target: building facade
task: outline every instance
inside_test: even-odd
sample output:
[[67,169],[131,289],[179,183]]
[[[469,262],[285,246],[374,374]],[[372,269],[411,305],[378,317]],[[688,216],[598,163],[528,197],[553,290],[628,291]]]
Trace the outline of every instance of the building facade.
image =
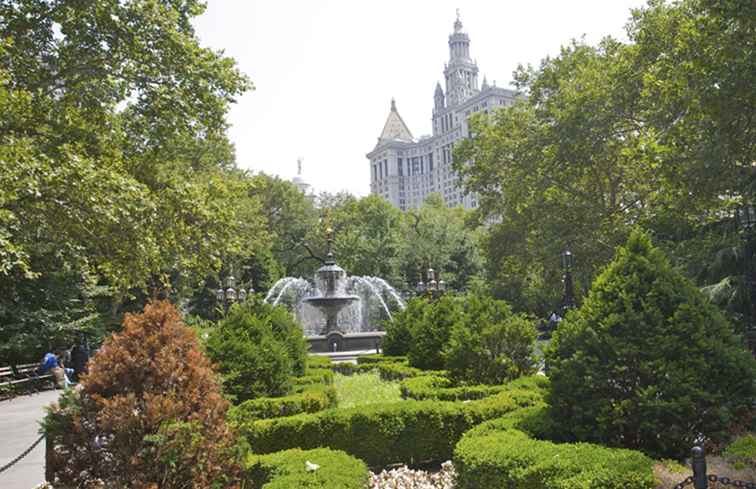
[[477,197],[472,194],[465,195],[461,180],[452,168],[452,151],[454,144],[469,135],[468,120],[471,114],[478,112],[487,113],[495,108],[512,104],[516,98],[515,91],[488,84],[485,78],[479,88],[477,63],[470,57],[470,41],[457,14],[453,32],[449,37],[449,60],[444,69],[445,88],[438,82],[435,89],[432,116],[432,135],[415,139],[398,112],[395,101],[391,101],[390,111],[382,132],[375,147],[367,156],[370,162],[371,193],[380,195],[402,210],[420,207],[429,194],[435,192],[441,194],[449,207],[462,205],[466,208],[477,208]]

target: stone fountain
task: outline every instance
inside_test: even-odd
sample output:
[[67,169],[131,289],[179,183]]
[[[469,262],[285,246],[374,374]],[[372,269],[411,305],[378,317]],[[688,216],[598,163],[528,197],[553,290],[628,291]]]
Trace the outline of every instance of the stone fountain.
[[266,301],[270,303],[288,305],[302,325],[312,352],[356,351],[378,349],[385,333],[380,326],[381,320],[392,318],[390,305],[403,309],[404,303],[394,289],[382,279],[375,277],[349,277],[344,269],[337,265],[332,250],[333,232],[330,227],[326,230],[327,244],[327,253],[322,266],[316,271],[313,282],[300,278],[287,277],[278,281],[267,294]]

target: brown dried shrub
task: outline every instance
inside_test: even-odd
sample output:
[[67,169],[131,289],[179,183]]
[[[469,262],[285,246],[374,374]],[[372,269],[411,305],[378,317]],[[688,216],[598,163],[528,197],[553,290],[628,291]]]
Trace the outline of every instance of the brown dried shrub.
[[54,480],[63,486],[153,489],[235,487],[239,474],[233,434],[224,422],[228,404],[222,395],[219,380],[199,347],[194,333],[183,324],[176,309],[169,302],[151,302],[141,314],[125,316],[122,331],[109,338],[91,362],[89,373],[82,378],[80,389],[63,397],[58,407],[50,410],[45,423],[48,441],[54,449],[48,451],[48,460]]

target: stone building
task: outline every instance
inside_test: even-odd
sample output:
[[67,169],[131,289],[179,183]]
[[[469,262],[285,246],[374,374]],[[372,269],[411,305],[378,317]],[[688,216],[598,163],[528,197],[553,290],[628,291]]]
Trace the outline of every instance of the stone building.
[[461,205],[468,209],[477,207],[476,195],[465,195],[459,176],[452,170],[452,148],[456,142],[468,136],[468,117],[475,112],[488,112],[498,107],[512,104],[517,96],[515,91],[488,84],[485,77],[480,88],[478,82],[478,65],[470,56],[470,39],[463,29],[458,11],[454,31],[449,37],[449,60],[444,69],[445,86],[436,85],[432,115],[432,135],[415,139],[398,112],[395,101],[391,101],[390,111],[382,132],[375,147],[367,156],[370,162],[371,193],[380,195],[402,210],[420,207],[429,193],[438,192],[450,207]]

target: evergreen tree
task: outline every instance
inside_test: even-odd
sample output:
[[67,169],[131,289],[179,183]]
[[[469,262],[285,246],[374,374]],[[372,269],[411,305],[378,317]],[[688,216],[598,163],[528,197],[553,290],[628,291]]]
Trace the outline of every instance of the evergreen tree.
[[654,456],[683,457],[700,438],[721,440],[730,425],[752,418],[755,390],[756,363],[719,310],[709,302],[695,286],[673,269],[666,257],[654,247],[645,232],[634,230],[625,247],[619,248],[614,259],[595,281],[581,308],[569,314],[559,327],[547,352],[547,367],[552,384],[550,402],[565,437],[642,450]]

